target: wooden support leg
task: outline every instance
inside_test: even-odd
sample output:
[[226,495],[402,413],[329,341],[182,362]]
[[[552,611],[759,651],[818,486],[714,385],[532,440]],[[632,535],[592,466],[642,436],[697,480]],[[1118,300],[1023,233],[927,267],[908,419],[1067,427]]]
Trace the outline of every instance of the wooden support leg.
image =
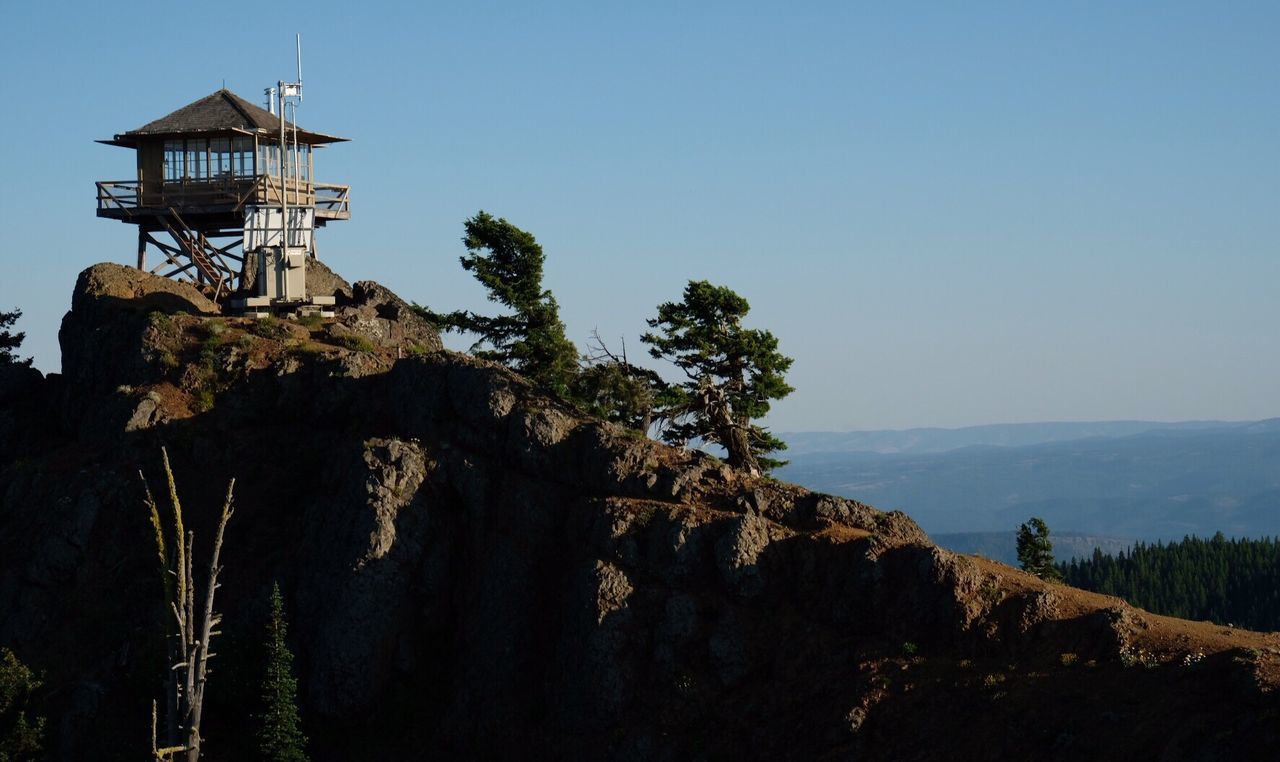
[[139,270],[145,271],[146,250],[147,242],[147,234],[143,228],[139,225],[138,234],[137,257],[137,266]]

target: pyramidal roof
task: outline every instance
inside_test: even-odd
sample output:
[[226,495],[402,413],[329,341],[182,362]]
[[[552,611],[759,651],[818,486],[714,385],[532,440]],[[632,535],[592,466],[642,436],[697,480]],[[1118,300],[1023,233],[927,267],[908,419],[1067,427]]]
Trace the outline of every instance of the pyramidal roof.
[[[247,134],[258,133],[270,136],[279,135],[281,118],[224,88],[140,127],[100,142],[128,146],[136,146],[138,138],[157,136],[171,136],[204,133],[236,133]],[[297,137],[300,142],[313,144],[340,142],[348,139],[297,128]],[[295,125],[289,124],[290,138]]]

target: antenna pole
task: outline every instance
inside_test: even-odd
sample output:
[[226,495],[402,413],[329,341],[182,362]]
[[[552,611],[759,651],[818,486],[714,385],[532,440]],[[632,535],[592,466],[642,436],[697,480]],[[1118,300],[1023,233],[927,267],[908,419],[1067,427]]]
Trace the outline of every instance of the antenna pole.
[[302,72],[301,44],[300,39],[300,32],[296,36],[296,48],[297,70],[299,89],[298,95],[300,101],[302,96],[301,87],[303,81]]
[[[280,262],[278,267],[287,267],[288,237],[288,203],[285,165],[288,157],[286,135],[285,82],[278,80],[278,97],[280,124],[280,130],[278,151],[279,171],[281,182],[281,204],[282,216],[281,227]],[[283,280],[285,298],[289,299],[288,288],[288,280],[287,275]]]

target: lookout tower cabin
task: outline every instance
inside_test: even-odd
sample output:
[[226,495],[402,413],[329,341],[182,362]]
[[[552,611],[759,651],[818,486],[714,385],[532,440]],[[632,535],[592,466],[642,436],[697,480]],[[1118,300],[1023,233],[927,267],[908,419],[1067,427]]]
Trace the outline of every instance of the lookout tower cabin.
[[195,283],[214,299],[250,311],[332,303],[332,298],[305,294],[305,263],[316,255],[314,231],[331,221],[350,219],[349,186],[315,182],[314,153],[320,147],[348,139],[303,129],[275,112],[284,110],[284,97],[264,109],[223,88],[146,125],[99,142],[136,150],[136,179],[97,182],[97,215],[138,226],[137,266],[146,271],[149,250],[159,255],[152,273]]

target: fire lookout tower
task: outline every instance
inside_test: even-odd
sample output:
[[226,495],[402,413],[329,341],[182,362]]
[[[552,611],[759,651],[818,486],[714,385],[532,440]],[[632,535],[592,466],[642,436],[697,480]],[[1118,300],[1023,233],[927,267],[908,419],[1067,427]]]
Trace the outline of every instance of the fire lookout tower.
[[267,90],[269,111],[253,104],[224,88],[143,126],[98,142],[136,149],[137,179],[97,182],[97,215],[138,226],[137,267],[146,271],[148,249],[158,252],[160,260],[151,273],[193,282],[216,301],[253,312],[307,305],[331,306],[333,297],[308,296],[305,286],[305,263],[316,254],[314,231],[331,221],[350,219],[349,186],[315,182],[314,151],[323,146],[348,140],[300,128],[286,117],[287,96],[301,98],[301,81]]

